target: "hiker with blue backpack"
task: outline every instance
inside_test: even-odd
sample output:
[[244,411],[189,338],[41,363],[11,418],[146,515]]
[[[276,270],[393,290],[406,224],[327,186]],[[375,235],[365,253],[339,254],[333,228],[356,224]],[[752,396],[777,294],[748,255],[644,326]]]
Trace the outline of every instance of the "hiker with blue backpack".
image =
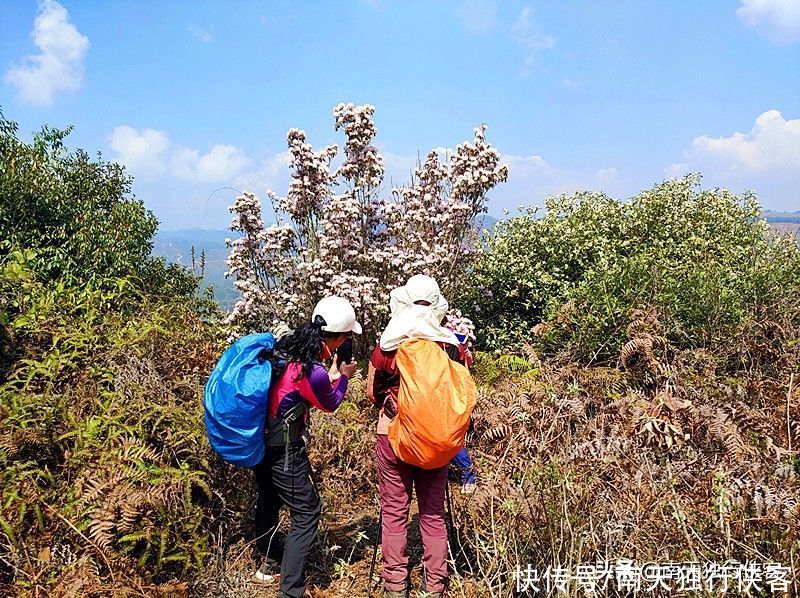
[[[310,321],[276,341],[270,333],[249,335],[240,339],[224,353],[215,367],[206,386],[204,403],[206,428],[212,447],[228,462],[253,469],[258,492],[255,520],[257,549],[262,558],[254,579],[263,582],[280,582],[279,596],[283,598],[302,598],[306,589],[306,566],[315,539],[321,511],[321,500],[311,476],[311,469],[306,448],[310,438],[308,428],[310,407],[315,407],[329,413],[336,410],[344,399],[349,381],[356,368],[356,363],[339,363],[335,353],[345,341],[363,331],[350,304],[345,298],[330,296],[318,301]],[[276,537],[280,505],[288,507],[292,521],[280,560]],[[325,364],[332,359],[333,363],[329,369]]]
[[[288,507],[291,515],[291,527],[286,537],[280,569],[280,597],[301,598],[305,590],[305,570],[314,540],[321,511],[320,498],[311,477],[311,469],[306,448],[309,440],[308,427],[309,407],[315,407],[326,412],[335,411],[344,399],[348,383],[356,368],[356,362],[338,364],[334,356],[338,348],[353,334],[360,334],[362,329],[349,302],[341,297],[326,297],[317,304],[310,321],[292,333],[280,338],[275,347],[276,369],[269,395],[268,419],[270,423],[267,440],[268,448],[266,459],[255,468],[258,497],[256,516],[257,547],[264,558],[255,576],[259,581],[271,581],[279,573],[272,546],[281,503]],[[329,370],[323,364],[333,358],[334,362]]]

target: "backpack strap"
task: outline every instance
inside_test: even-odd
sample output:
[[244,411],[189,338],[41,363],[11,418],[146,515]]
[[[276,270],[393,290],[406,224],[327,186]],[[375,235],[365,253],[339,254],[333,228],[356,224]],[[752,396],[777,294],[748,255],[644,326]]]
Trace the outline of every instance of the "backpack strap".
[[288,470],[288,459],[289,445],[302,437],[305,426],[305,415],[308,411],[308,405],[302,400],[287,411],[283,418],[275,420],[269,420],[268,424],[267,445],[271,447],[281,446],[285,446],[285,452],[284,471]]

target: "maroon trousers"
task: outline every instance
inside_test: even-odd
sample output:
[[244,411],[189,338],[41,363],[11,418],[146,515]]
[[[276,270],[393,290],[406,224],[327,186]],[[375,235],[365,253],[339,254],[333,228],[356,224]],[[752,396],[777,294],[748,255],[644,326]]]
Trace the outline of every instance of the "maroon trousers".
[[407,534],[409,511],[413,488],[416,487],[419,515],[419,522],[423,545],[423,561],[426,577],[426,592],[444,592],[447,576],[447,560],[448,552],[445,516],[445,489],[447,481],[448,465],[431,471],[407,464],[397,458],[392,449],[387,435],[377,435],[377,463],[382,520],[383,577],[385,588],[392,591],[401,591],[407,587],[408,569]]

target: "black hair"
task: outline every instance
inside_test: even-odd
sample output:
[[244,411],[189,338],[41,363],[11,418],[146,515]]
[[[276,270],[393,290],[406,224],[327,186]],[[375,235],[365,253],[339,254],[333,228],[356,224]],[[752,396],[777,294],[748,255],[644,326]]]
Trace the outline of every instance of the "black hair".
[[273,352],[274,366],[274,375],[279,376],[284,372],[287,362],[300,362],[302,369],[296,381],[309,376],[314,365],[320,363],[321,344],[327,339],[336,336],[341,333],[328,332],[321,329],[327,324],[322,316],[317,315],[312,322],[305,323],[297,328],[292,332],[283,336],[277,341]]

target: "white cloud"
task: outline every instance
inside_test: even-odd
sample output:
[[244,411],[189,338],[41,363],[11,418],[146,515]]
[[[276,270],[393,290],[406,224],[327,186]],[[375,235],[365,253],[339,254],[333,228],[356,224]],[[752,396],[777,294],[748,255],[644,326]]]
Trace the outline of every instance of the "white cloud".
[[602,168],[595,171],[595,176],[599,182],[604,183],[609,183],[615,181],[618,177],[618,172],[616,168],[610,167],[612,168]]
[[18,99],[25,103],[43,106],[51,105],[56,94],[60,92],[76,91],[82,87],[84,78],[83,60],[90,45],[88,37],[82,35],[70,21],[68,11],[54,0],[42,0],[34,24],[34,29],[31,35],[33,42],[40,52],[23,58],[21,65],[11,67],[5,74],[5,80],[16,88]]
[[800,119],[785,120],[779,111],[771,110],[759,115],[749,133],[734,132],[730,137],[713,138],[705,135],[695,138],[686,155],[696,161],[700,160],[733,170],[742,170],[758,173],[781,170],[796,170],[800,173]]
[[729,136],[716,138],[704,135],[695,138],[684,152],[684,160],[664,169],[667,177],[679,176],[687,172],[702,172],[706,183],[716,186],[728,187],[737,192],[747,189],[756,191],[763,203],[777,209],[799,209],[800,198],[800,119],[784,119],[779,110],[770,110],[758,116],[750,132],[735,132]]
[[513,202],[503,202],[505,209],[520,204],[531,205],[539,203],[548,195],[574,191],[580,186],[577,179],[571,173],[552,164],[539,155],[514,155],[502,154],[501,161],[509,166],[509,177],[507,183],[499,186],[493,196],[503,199],[508,196],[513,197]]
[[250,191],[263,198],[266,190],[269,189],[280,194],[285,193],[289,182],[289,166],[292,158],[289,150],[275,154],[269,155],[262,159],[255,170],[243,172],[234,179],[233,186],[242,191]]
[[167,174],[181,180],[200,183],[219,182],[229,182],[246,168],[251,161],[241,149],[229,144],[215,144],[204,154],[197,150],[174,144],[165,132],[152,129],[144,129],[140,131],[127,125],[122,125],[114,128],[109,137],[109,146],[117,154],[115,160],[127,167],[134,176],[150,180]]
[[126,125],[115,127],[109,137],[109,146],[117,155],[115,160],[125,166],[133,175],[147,179],[151,179],[166,172],[166,156],[171,144],[169,138],[164,132],[151,129],[138,130]]
[[777,45],[787,45],[800,42],[800,0],[740,0],[740,6],[736,12],[739,19],[746,27],[754,29]]
[[209,43],[214,40],[213,33],[213,28],[206,29],[194,24],[188,26],[188,31],[197,38],[204,43]]
[[543,49],[550,49],[554,47],[557,40],[554,36],[545,34],[539,31],[532,19],[533,10],[529,5],[525,5],[520,13],[512,29],[512,38],[514,42],[521,46],[527,51],[527,55],[519,73],[520,77],[525,77],[529,75],[534,64],[537,53]]
[[210,182],[220,182],[229,181],[243,170],[248,164],[250,160],[241,149],[231,145],[215,145],[206,153],[201,155],[198,150],[186,148],[177,148],[173,154],[171,163],[173,175],[189,181]]
[[518,168],[527,172],[548,173],[553,172],[553,167],[539,155],[522,156],[508,155],[503,155],[501,159],[503,162],[509,164],[509,169]]
[[[616,168],[604,168],[581,171],[553,164],[540,155],[536,154],[525,155],[501,154],[500,161],[509,166],[509,177],[507,182],[499,185],[490,191],[489,211],[498,217],[503,209],[515,210],[518,205],[544,205],[544,200],[547,196],[565,193],[570,194],[580,190],[602,191],[612,196],[617,197],[626,192],[628,183],[622,180]],[[404,156],[391,153],[381,148],[386,170],[385,182],[387,186],[398,186],[408,182],[411,173],[417,164],[417,156]],[[444,159],[444,155],[452,155],[452,148],[439,147],[434,149]],[[420,154],[420,159],[424,160],[426,154]]]
[[[387,187],[396,187],[404,185],[408,183],[414,170],[418,164],[418,157],[406,156],[392,153],[381,148],[379,148],[384,161],[385,173],[384,182]],[[424,160],[424,156],[420,156],[419,160]]]
[[679,178],[690,172],[689,168],[689,164],[686,162],[682,162],[678,163],[674,163],[667,167],[664,172],[667,178]]
[[481,34],[487,33],[493,29],[496,23],[497,5],[496,0],[465,0],[455,12],[456,15],[463,26],[470,32]]
[[508,209],[512,211],[519,205],[543,207],[547,197],[586,191],[602,192],[611,197],[622,198],[630,196],[638,187],[614,167],[589,169],[556,164],[539,155],[501,155],[501,160],[509,166],[509,180],[491,191],[490,211],[497,215],[501,209]]
[[[167,229],[194,226],[206,228],[224,228],[231,222],[227,208],[236,191],[222,191],[217,188],[231,187],[263,194],[265,186],[250,186],[245,179],[248,175],[247,168],[256,162],[241,149],[229,144],[213,144],[205,151],[184,146],[173,141],[166,132],[152,129],[138,129],[124,124],[114,128],[107,138],[114,161],[123,164],[134,178],[133,184],[136,195],[146,201],[149,208],[154,211]],[[283,166],[288,183],[288,160],[280,156],[272,165],[264,165],[249,175],[252,183],[269,181],[269,185],[279,190],[283,182],[278,175]]]

